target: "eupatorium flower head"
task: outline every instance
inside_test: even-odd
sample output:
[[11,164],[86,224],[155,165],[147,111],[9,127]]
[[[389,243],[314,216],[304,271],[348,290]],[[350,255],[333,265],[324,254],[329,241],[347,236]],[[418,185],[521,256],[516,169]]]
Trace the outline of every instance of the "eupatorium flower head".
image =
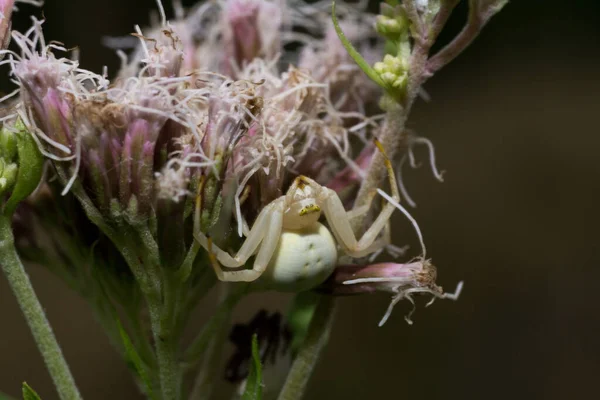
[[[277,57],[282,41],[297,37],[283,22],[286,12],[279,3],[250,0],[229,0],[222,4],[219,16],[212,21],[196,48],[192,37],[200,31],[192,26],[210,6],[170,25],[163,16],[160,26],[146,36],[138,26],[134,35],[140,42],[130,61],[123,52],[124,68],[111,83],[104,74],[96,74],[79,67],[77,61],[54,55],[66,51],[63,46],[45,43],[39,20],[26,34],[13,33],[21,54],[11,54],[11,70],[19,85],[20,100],[14,108],[13,117],[20,116],[63,183],[63,195],[71,190],[83,201],[89,201],[109,223],[119,227],[126,222],[139,228],[143,224],[153,235],[163,262],[178,268],[189,245],[194,242],[193,230],[201,230],[234,249],[260,212],[288,189],[297,176],[307,176],[320,185],[336,189],[342,202],[351,207],[354,193],[376,151],[371,144],[380,129],[376,118],[367,117],[365,104],[374,93],[374,85],[363,76],[339,41],[333,29],[306,25],[309,32],[319,32],[323,39],[305,45],[299,56],[299,67],[279,65]],[[384,291],[395,293],[393,304],[415,292],[428,292],[438,297],[445,296],[435,284],[435,269],[425,260],[416,263],[337,268],[328,290],[333,293]],[[366,28],[372,21],[347,12],[343,25],[360,48],[368,50]],[[356,157],[350,142],[368,143]],[[309,7],[303,10],[320,22],[320,13]],[[355,275],[353,285],[347,283],[350,270]],[[223,50],[218,56],[211,51],[219,47]],[[390,62],[393,72],[402,67]],[[202,70],[217,65],[218,71]]]

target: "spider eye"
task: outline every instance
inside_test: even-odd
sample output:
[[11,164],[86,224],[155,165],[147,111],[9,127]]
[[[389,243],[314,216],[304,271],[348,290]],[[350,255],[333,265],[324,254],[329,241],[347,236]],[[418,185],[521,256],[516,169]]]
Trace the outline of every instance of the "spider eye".
[[309,204],[301,209],[299,213],[299,216],[303,216],[310,213],[319,212],[321,211],[321,209],[318,205],[314,204]]

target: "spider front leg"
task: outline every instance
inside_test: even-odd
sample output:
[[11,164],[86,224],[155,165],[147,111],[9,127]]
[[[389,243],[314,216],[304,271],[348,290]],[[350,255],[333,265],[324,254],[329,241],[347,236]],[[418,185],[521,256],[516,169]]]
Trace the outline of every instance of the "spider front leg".
[[[265,270],[277,246],[281,232],[283,218],[284,202],[282,197],[267,206],[261,211],[243,244],[235,256],[232,256],[227,252],[214,245],[209,237],[198,230],[195,235],[196,240],[208,251],[212,266],[219,280],[236,282],[241,281],[249,282],[257,279]],[[252,270],[224,271],[221,264],[227,268],[237,268],[243,266],[251,256],[255,253],[260,245]]]
[[[372,224],[358,241],[355,236],[349,221],[354,215],[348,214],[344,208],[343,204],[335,191],[324,187],[325,193],[325,198],[323,204],[323,209],[327,220],[334,235],[347,254],[356,258],[365,256],[380,248],[386,244],[386,238],[376,240],[381,231],[385,228],[396,206],[388,202],[384,205],[380,213]],[[398,203],[400,198],[394,172],[390,161],[385,154],[379,142],[375,142],[385,158],[385,165],[388,173],[392,196],[390,196]]]

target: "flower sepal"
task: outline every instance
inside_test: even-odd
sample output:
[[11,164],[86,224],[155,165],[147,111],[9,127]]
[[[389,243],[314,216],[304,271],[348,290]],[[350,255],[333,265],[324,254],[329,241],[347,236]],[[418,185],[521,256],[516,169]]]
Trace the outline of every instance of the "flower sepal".
[[38,185],[42,176],[44,160],[33,137],[20,120],[19,120],[11,127],[5,125],[0,133],[0,195],[3,199],[2,210],[3,215],[8,216],[13,214],[18,204],[32,193]]

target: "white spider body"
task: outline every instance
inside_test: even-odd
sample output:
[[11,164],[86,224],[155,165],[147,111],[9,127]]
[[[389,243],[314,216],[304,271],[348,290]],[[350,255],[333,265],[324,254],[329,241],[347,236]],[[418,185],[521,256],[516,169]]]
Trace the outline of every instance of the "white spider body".
[[[337,244],[344,253],[356,258],[370,254],[384,246],[388,240],[377,237],[386,226],[395,206],[389,202],[385,204],[377,217],[358,241],[349,222],[354,217],[368,211],[368,206],[360,207],[361,211],[346,212],[342,202],[335,191],[320,185],[310,178],[298,176],[285,194],[265,206],[258,215],[244,242],[235,256],[213,245],[209,237],[197,229],[195,237],[208,252],[216,275],[221,281],[254,281],[260,278],[259,285],[271,289],[286,291],[300,291],[310,289],[323,282],[332,272],[338,261]],[[399,202],[399,195],[391,163],[385,158],[386,165],[389,175],[393,202]],[[240,269],[254,255],[253,269]],[[322,212],[327,220],[329,229],[318,222]]]
[[337,263],[337,247],[335,239],[327,228],[318,221],[311,225],[298,230],[283,230],[276,249],[265,271],[256,283],[265,283],[265,287],[279,291],[299,291],[311,289],[324,281],[333,271]]

